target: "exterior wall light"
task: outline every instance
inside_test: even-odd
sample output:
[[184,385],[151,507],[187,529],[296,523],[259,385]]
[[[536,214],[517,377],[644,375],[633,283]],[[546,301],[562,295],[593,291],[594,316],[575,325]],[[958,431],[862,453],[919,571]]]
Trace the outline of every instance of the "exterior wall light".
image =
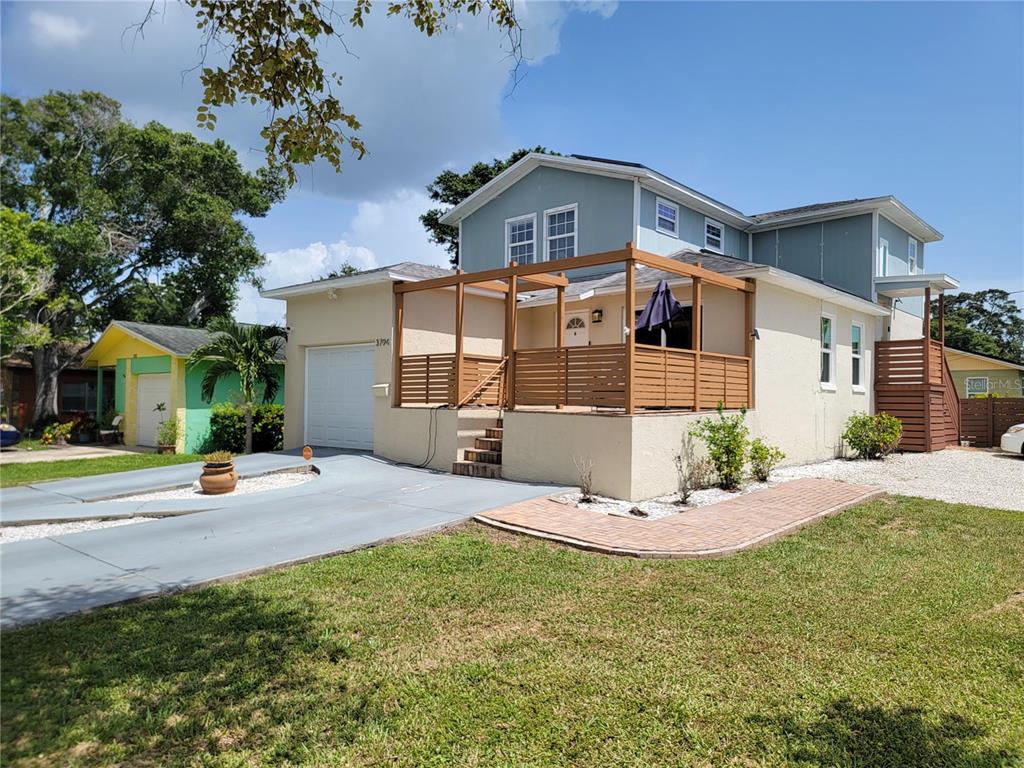
[[591,320],[593,324],[600,324],[603,319],[603,309],[594,309],[591,314]]
[[751,331],[750,336],[750,338],[754,340],[759,340],[760,338],[758,330],[755,328]]

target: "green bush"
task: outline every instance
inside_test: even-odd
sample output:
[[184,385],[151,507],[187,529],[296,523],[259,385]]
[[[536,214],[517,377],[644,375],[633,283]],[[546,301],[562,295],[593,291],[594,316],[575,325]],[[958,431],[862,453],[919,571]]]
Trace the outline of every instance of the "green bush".
[[752,474],[759,482],[767,482],[771,471],[785,458],[784,452],[777,447],[767,444],[760,438],[756,438],[751,442],[749,450],[749,457]]
[[708,449],[708,455],[715,468],[720,487],[727,490],[733,489],[739,486],[743,478],[748,448],[748,435],[749,431],[744,422],[746,410],[728,416],[724,414],[722,404],[718,403],[718,419],[700,419],[690,431],[690,435],[704,441]]
[[902,435],[902,424],[899,419],[883,412],[872,415],[862,412],[851,415],[847,421],[843,437],[859,459],[880,459],[892,452],[897,446]]
[[178,427],[177,420],[174,416],[161,422],[158,428],[158,434],[157,439],[159,445],[164,446],[177,445]]
[[[203,450],[210,451],[223,450],[238,454],[244,453],[245,443],[245,421],[242,407],[234,404],[216,404],[212,407],[209,437]],[[262,452],[280,450],[283,446],[284,406],[276,404],[260,404],[253,407],[253,452]]]

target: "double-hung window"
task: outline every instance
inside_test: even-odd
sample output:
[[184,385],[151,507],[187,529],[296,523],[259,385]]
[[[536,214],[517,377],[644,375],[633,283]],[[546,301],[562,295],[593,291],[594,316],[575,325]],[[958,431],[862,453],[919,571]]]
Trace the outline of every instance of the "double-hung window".
[[989,389],[989,381],[988,377],[966,377],[965,385],[967,397],[984,397],[988,395]]
[[656,227],[657,231],[674,237],[678,237],[678,223],[679,209],[677,205],[661,198],[656,198]]
[[63,384],[61,390],[61,412],[79,412],[96,413],[96,385],[94,381],[71,381]]
[[544,216],[546,255],[547,260],[570,258],[577,256],[577,204],[562,207],[545,211]]
[[536,241],[535,232],[536,214],[529,214],[509,219],[505,221],[506,235],[506,264],[514,260],[519,264],[528,264],[536,262]]
[[918,243],[914,238],[910,238],[908,242],[908,274],[917,274],[918,252]]
[[822,314],[820,321],[820,382],[823,389],[835,390],[835,367],[834,332],[835,320],[834,316]]
[[705,231],[704,246],[706,249],[722,253],[724,244],[724,225],[709,218],[705,218]]
[[860,392],[865,391],[864,381],[863,358],[863,342],[864,328],[862,324],[854,322],[851,327],[851,347],[852,369],[851,378],[853,390]]

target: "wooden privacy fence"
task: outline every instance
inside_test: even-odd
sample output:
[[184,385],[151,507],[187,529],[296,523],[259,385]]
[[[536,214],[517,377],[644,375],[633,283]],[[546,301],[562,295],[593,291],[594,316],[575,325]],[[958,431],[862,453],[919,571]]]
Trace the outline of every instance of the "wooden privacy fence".
[[942,344],[936,341],[927,339],[913,339],[911,340],[881,341],[875,343],[876,369],[876,380],[881,383],[899,385],[932,384],[942,384],[943,355]]
[[1011,425],[1024,422],[1024,398],[1005,398],[986,397],[960,399],[960,439],[965,440],[978,447],[989,447],[998,445],[1002,436]]
[[450,353],[421,355],[402,356],[400,362],[401,404],[456,404],[480,386],[480,391],[471,399],[473,404],[500,406],[503,395],[501,376],[491,377],[492,372],[502,363],[503,357],[463,354],[461,382],[456,387],[455,374],[456,354]]

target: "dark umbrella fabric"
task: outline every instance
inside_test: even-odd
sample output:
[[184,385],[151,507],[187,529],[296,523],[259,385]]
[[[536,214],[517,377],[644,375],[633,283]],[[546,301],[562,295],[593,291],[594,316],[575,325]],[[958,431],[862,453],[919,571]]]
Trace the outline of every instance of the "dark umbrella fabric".
[[635,324],[635,329],[650,331],[670,326],[672,319],[682,312],[682,307],[674,297],[666,280],[660,280],[655,290]]

